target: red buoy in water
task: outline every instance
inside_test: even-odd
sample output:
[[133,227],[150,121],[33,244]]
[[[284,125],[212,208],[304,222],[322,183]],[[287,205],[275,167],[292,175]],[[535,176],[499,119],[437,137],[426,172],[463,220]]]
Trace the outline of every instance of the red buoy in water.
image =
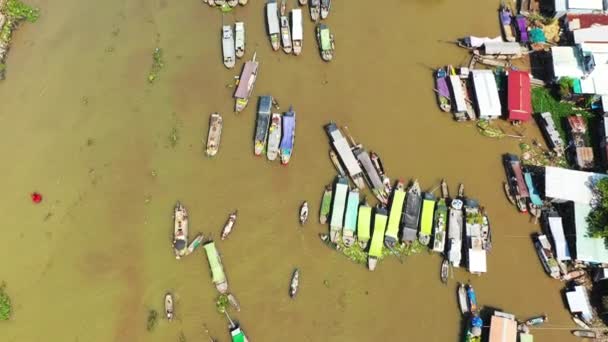
[[31,199],[33,203],[37,204],[41,202],[42,200],[42,196],[41,194],[37,192],[33,192],[31,195]]

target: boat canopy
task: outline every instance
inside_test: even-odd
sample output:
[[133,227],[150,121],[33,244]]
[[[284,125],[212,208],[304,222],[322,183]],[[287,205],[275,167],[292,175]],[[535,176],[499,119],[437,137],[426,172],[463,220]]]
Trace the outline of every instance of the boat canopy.
[[585,287],[580,285],[575,286],[573,291],[566,292],[567,301],[570,309],[571,313],[581,313],[582,318],[587,321],[593,321],[593,310],[590,302],[588,293]]
[[524,43],[528,43],[528,38],[527,23],[526,19],[527,18],[522,15],[517,15],[516,18],[517,27],[520,37],[520,42],[526,44]]
[[237,89],[236,89],[234,97],[239,98],[245,99],[249,97],[253,88],[256,77],[258,66],[258,62],[253,60],[246,62],[241,75]]
[[432,233],[433,221],[434,215],[435,201],[431,199],[424,199],[423,203],[422,212],[422,217],[420,226],[421,228],[421,234],[428,235],[430,236]]
[[517,322],[513,319],[508,318],[495,315],[491,317],[490,335],[489,342],[516,342],[517,326]]
[[487,254],[485,250],[481,249],[476,249],[468,248],[468,255],[469,271],[472,273],[483,273],[487,272]]
[[381,257],[382,253],[384,239],[384,235],[387,221],[386,210],[382,208],[378,208],[375,215],[374,222],[374,227],[372,239],[369,252],[369,256],[374,257]]
[[484,37],[468,36],[463,39],[466,45],[467,45],[473,48],[478,48],[480,47],[486,43],[491,42],[502,42],[503,40],[501,36],[493,37],[495,38]]
[[420,195],[416,195],[408,192],[402,220],[403,227],[402,228],[402,239],[405,241],[412,241],[416,240],[417,231],[419,223],[421,207],[422,203],[422,199]]
[[457,113],[463,113],[467,112],[467,106],[465,98],[465,91],[463,87],[462,88],[462,83],[460,77],[456,75],[450,75],[449,78],[453,96],[455,106],[453,107],[453,111]]
[[533,335],[532,335],[528,333],[519,333],[519,341],[522,342],[534,342],[534,340]]
[[295,40],[302,40],[303,38],[302,12],[302,10],[300,9],[294,9],[291,11],[292,29],[292,39]]
[[320,32],[321,48],[324,52],[325,51],[331,50],[331,45],[330,32],[329,28],[325,25],[321,24],[319,28]]
[[532,203],[533,204],[537,206],[541,206],[544,204],[543,203],[536,188],[534,186],[531,173],[525,171],[524,176],[525,182],[529,191],[530,199]]
[[232,341],[235,342],[245,342],[247,341],[245,335],[241,330],[240,328],[237,328],[231,331]]
[[508,157],[510,160],[510,165],[517,182],[517,186],[519,193],[520,197],[529,197],[529,193],[522,174],[521,164],[518,157],[514,155],[509,154]]
[[268,29],[268,32],[270,35],[279,33],[280,29],[278,18],[277,4],[276,1],[272,1],[267,3],[266,9]]
[[370,237],[370,230],[371,220],[372,208],[367,205],[360,205],[359,208],[357,224],[357,233],[359,241],[368,241]]
[[348,183],[347,179],[343,177],[339,177],[335,187],[333,205],[332,210],[332,214],[330,224],[331,227],[341,228],[343,227],[343,223],[345,207],[348,191]]
[[283,115],[282,122],[282,136],[280,144],[280,150],[289,149],[293,149],[293,141],[295,133],[296,117],[294,111],[290,110]]
[[232,29],[233,28],[229,25],[224,25],[222,31],[222,46],[223,54],[224,58],[230,58],[228,57],[234,58],[235,54],[235,48],[234,37]]
[[205,250],[212,274],[213,283],[217,284],[226,281],[226,278],[224,272],[223,267],[220,260],[219,254],[214,243],[215,242],[210,242],[202,246]]
[[530,76],[528,72],[522,71],[510,70],[508,76],[508,117],[510,121],[526,121],[530,120],[532,112]]
[[485,42],[484,45],[485,55],[517,55],[522,53],[522,48],[518,42]]
[[479,110],[479,114],[482,119],[491,119],[500,117],[502,112],[497,86],[494,74],[491,70],[472,70],[471,74],[472,74],[474,88],[476,96],[477,104]]
[[271,114],[272,104],[272,96],[260,96],[259,98],[258,111],[258,115],[264,114],[269,115]]
[[395,189],[391,205],[386,234],[386,236],[391,237],[395,239],[395,241],[398,239],[399,227],[400,222],[403,209],[403,205],[405,200],[405,191],[400,189]]
[[562,218],[558,216],[549,216],[548,219],[548,223],[551,233],[552,238],[555,246],[556,256],[557,260],[560,261],[571,260],[571,257],[567,242],[565,238],[562,220]]
[[350,191],[348,195],[348,199],[345,218],[344,223],[344,230],[349,230],[354,233],[356,229],[357,225],[357,218],[359,203],[359,191]]
[[331,138],[332,139],[332,143],[342,162],[347,169],[348,173],[352,176],[356,176],[362,172],[361,168],[354,155],[348,143],[340,131],[335,124],[332,123],[326,126],[326,130]]
[[384,189],[384,186],[376,168],[375,168],[367,151],[361,148],[354,151],[356,157],[362,166],[366,173],[371,186],[373,189],[380,190]]

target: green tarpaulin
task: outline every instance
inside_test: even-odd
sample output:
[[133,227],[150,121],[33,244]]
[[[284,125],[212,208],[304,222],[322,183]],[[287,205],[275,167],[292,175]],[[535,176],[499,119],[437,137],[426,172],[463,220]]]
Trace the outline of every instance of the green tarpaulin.
[[544,43],[546,42],[546,38],[542,29],[538,28],[533,28],[529,33],[531,43]]
[[215,246],[214,242],[210,242],[203,246],[204,250],[205,249],[212,274],[212,279],[215,284],[221,283],[226,280],[225,276],[219,255],[219,254]]
[[395,190],[391,204],[387,230],[386,236],[391,237],[397,240],[397,236],[399,231],[399,225],[401,218],[403,209],[403,205],[406,195],[405,191],[401,190]]
[[433,220],[434,216],[435,201],[433,200],[425,199],[423,202],[422,215],[420,227],[421,227],[421,233],[425,235],[431,235],[432,233]]
[[370,248],[369,252],[369,256],[375,257],[379,257],[382,255],[382,251],[384,239],[384,234],[387,220],[387,216],[382,214],[376,213],[374,223],[374,230]]
[[328,28],[323,28],[325,29],[321,29],[321,46],[323,51],[331,50],[331,43],[330,36],[330,32]]
[[359,208],[359,212],[357,225],[357,229],[358,239],[361,241],[368,241],[370,237],[370,229],[371,219],[372,207],[365,205],[361,205]]

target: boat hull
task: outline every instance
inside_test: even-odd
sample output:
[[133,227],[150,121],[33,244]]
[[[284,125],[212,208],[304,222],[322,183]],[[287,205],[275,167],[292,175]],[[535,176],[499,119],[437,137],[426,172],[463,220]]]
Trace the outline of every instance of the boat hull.
[[178,202],[174,210],[174,239],[173,243],[174,251],[176,259],[179,259],[187,254],[188,219],[188,215],[186,209]]
[[209,128],[207,141],[206,148],[206,155],[210,157],[215,156],[218,152],[221,139],[221,135],[223,126],[223,120],[220,114],[216,113],[212,113],[209,120]]
[[270,40],[272,48],[274,51],[278,51],[280,48],[280,38],[278,33],[276,34],[274,34],[270,35]]
[[374,271],[375,270],[377,266],[378,260],[376,257],[368,257],[368,268],[370,271]]
[[172,294],[168,293],[165,296],[165,306],[164,304],[165,310],[165,314],[166,318],[170,321],[172,321],[174,317],[174,311],[173,298]]
[[293,43],[293,54],[297,56],[301,54],[302,50],[302,41],[300,40],[294,40]]

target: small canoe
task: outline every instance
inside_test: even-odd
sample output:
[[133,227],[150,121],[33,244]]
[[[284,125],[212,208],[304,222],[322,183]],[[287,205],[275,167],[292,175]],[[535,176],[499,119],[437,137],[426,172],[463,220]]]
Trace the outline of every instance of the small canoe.
[[331,7],[331,0],[321,0],[320,11],[320,15],[321,19],[325,19],[328,17]]
[[463,198],[465,197],[464,192],[464,184],[462,183],[460,183],[458,189],[458,197],[462,199]]
[[322,199],[320,213],[320,223],[322,224],[326,224],[330,211],[331,207],[332,193],[332,188],[329,184],[325,188]]
[[235,44],[236,56],[237,58],[241,58],[244,56],[245,52],[245,27],[243,22],[236,22],[235,25]]
[[300,213],[299,220],[301,225],[304,225],[308,218],[309,211],[308,202],[306,201],[304,201],[300,208]]
[[188,254],[189,254],[193,253],[196,248],[197,248],[201,245],[204,238],[202,234],[198,234],[194,240],[192,241],[188,247]]
[[224,25],[222,29],[222,41],[223,61],[225,66],[230,69],[235,66],[235,44],[233,30],[231,25]]
[[440,271],[441,281],[445,284],[447,284],[449,271],[449,263],[448,259],[444,259],[442,262]]
[[573,330],[572,333],[574,336],[588,338],[597,338],[597,334],[595,331],[589,330]]
[[293,272],[290,284],[289,296],[294,299],[297,294],[299,287],[299,280],[300,272],[298,268],[296,268]]
[[281,139],[282,127],[282,118],[281,114],[277,113],[273,113],[271,119],[271,124],[269,130],[267,148],[267,160],[274,161],[278,157],[279,153],[279,147]]
[[462,314],[465,314],[469,312],[469,307],[467,299],[467,293],[466,288],[464,284],[460,283],[458,287],[458,296],[459,304]]
[[238,0],[240,5],[243,6],[245,6],[248,2],[248,0]]
[[206,155],[212,157],[216,155],[219,149],[223,125],[223,120],[222,116],[218,113],[211,113],[209,121],[209,128],[207,140]]
[[165,312],[166,318],[170,321],[172,321],[174,317],[174,306],[173,297],[171,293],[167,293],[165,296],[164,306],[165,308]]
[[379,175],[382,176],[386,175],[385,174],[384,167],[382,162],[378,154],[372,151],[370,153],[370,158]]
[[548,321],[548,317],[545,315],[539,315],[541,316],[536,316],[529,319],[525,321],[525,324],[528,326],[539,326]]
[[339,160],[337,155],[333,149],[330,149],[329,152],[330,159],[335,168],[339,174],[339,175],[344,176],[345,176],[345,172]]
[[445,179],[442,179],[441,184],[441,188],[442,198],[446,199],[450,197],[449,194],[449,190],[447,182],[446,183]]
[[221,240],[223,240],[227,238],[231,232],[233,228],[237,218],[237,215],[238,211],[235,211],[229,215],[229,217],[221,232]]
[[228,301],[233,308],[238,312],[240,312],[240,305],[236,298],[233,294],[228,294],[227,297]]
[[516,202],[514,197],[511,192],[510,188],[507,182],[503,182],[504,191],[507,198],[511,204],[516,205]]
[[238,0],[227,0],[227,4],[231,7],[236,7],[238,4]]
[[280,14],[281,16],[285,16],[286,10],[286,0],[281,0],[280,10]]
[[176,259],[179,259],[183,256],[187,254],[188,232],[188,215],[185,207],[181,205],[178,201],[174,209],[174,235],[173,246]]
[[467,284],[467,296],[469,304],[469,308],[471,312],[477,312],[477,308],[478,310],[476,295],[473,286],[469,284],[468,286]]
[[284,53],[291,54],[292,50],[292,40],[290,27],[288,18],[285,16],[281,16],[280,18],[281,34],[281,39]]
[[313,21],[317,21],[319,19],[320,13],[321,0],[310,0],[310,12],[311,18]]
[[574,321],[576,325],[583,329],[587,330],[591,329],[590,325],[588,324],[580,318],[578,316],[574,315],[573,317],[572,315],[572,320]]

